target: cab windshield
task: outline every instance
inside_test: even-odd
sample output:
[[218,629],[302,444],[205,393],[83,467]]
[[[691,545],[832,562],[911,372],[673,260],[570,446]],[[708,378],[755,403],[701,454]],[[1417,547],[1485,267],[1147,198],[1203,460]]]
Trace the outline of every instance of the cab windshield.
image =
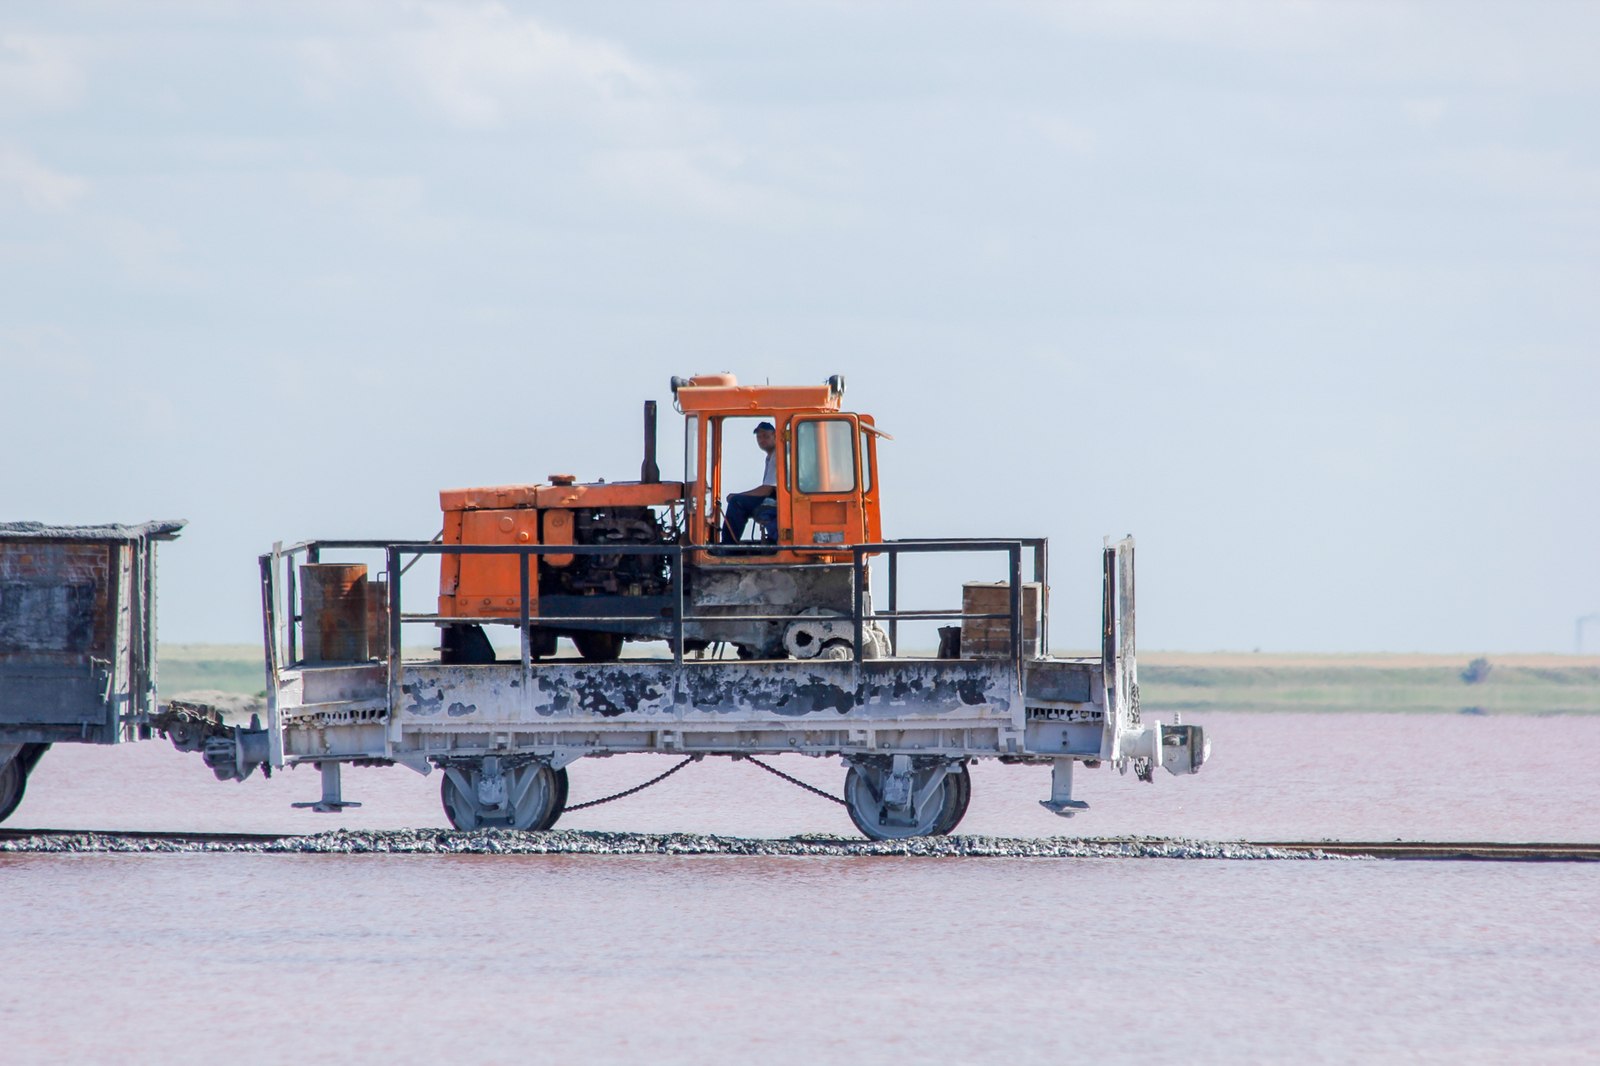
[[851,492],[856,487],[855,432],[851,422],[841,419],[815,419],[799,422],[795,437],[795,486],[802,494],[821,494]]

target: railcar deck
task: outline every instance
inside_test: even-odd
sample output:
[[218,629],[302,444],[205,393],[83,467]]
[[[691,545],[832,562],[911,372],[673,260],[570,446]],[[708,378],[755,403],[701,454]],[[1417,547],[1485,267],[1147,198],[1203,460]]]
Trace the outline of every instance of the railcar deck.
[[[404,658],[400,624],[460,625],[462,620],[401,614],[402,556],[471,551],[520,554],[525,594],[531,562],[545,547],[494,547],[386,542],[325,542],[276,551],[262,560],[268,675],[268,721],[245,728],[227,725],[209,708],[173,705],[159,723],[182,749],[200,751],[219,778],[243,780],[256,768],[312,763],[322,770],[322,798],[302,805],[329,813],[353,804],[342,793],[342,767],[399,764],[425,774],[442,769],[441,800],[456,827],[549,828],[565,808],[568,766],[581,758],[650,751],[681,756],[798,754],[842,757],[847,766],[843,800],[864,835],[881,839],[948,833],[961,821],[970,795],[969,763],[980,758],[1053,765],[1051,795],[1040,803],[1067,817],[1087,807],[1071,795],[1074,766],[1129,765],[1147,780],[1158,766],[1174,774],[1194,774],[1206,759],[1209,744],[1200,727],[1140,719],[1133,643],[1132,540],[1105,548],[1104,641],[1099,658],[1024,654],[1020,559],[1025,546],[1034,548],[1039,586],[1043,587],[1043,541],[901,542],[852,546],[855,611],[834,621],[855,636],[834,658],[731,660],[684,656],[684,635],[698,621],[683,590],[686,549],[672,544],[647,548],[672,559],[676,604],[667,623],[673,658],[590,662],[539,659],[530,650],[537,619],[523,605],[520,660],[468,662]],[[873,611],[867,589],[866,556],[930,550],[1004,550],[1011,559],[1009,614]],[[282,564],[303,549],[310,560],[338,547],[381,548],[389,561],[379,597],[296,611],[292,583],[280,578]],[[1010,639],[971,658],[921,658],[893,654],[894,642],[877,624],[929,618],[1009,618]],[[363,661],[296,660],[295,648],[369,645],[374,654]],[[754,604],[760,619],[817,621],[782,601]],[[336,630],[380,617],[380,631],[345,641]],[[1044,619],[1039,617],[1034,651],[1043,650]]]

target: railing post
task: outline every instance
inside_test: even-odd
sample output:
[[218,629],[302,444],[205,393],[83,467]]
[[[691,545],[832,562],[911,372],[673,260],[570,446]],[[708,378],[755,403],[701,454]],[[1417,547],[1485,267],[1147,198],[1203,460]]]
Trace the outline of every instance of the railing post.
[[888,608],[891,615],[888,627],[891,656],[898,656],[897,630],[898,620],[896,616],[898,609],[897,589],[898,581],[897,567],[898,561],[898,551],[891,547],[888,551]]
[[1010,582],[1009,594],[1011,639],[1014,659],[1018,670],[1018,679],[1020,684],[1022,673],[1021,666],[1024,656],[1022,644],[1022,606],[1023,600],[1021,584],[1021,543],[1014,543],[1007,548],[1008,554]]
[[853,617],[854,634],[853,641],[853,660],[858,664],[862,661],[864,626],[863,622],[864,588],[863,570],[864,555],[859,546],[853,546],[853,590],[854,594]]
[[[292,551],[286,558],[285,587],[285,623],[287,650],[287,662],[291,664],[298,660],[296,625],[297,575]],[[274,568],[281,555],[281,542],[276,542],[273,547]]]
[[675,634],[674,647],[674,660],[677,667],[682,667],[684,656],[684,549],[680,543],[676,548],[673,566],[674,627]]
[[282,746],[280,722],[278,711],[279,671],[280,667],[275,583],[276,555],[262,555],[260,560],[263,609],[265,664],[267,676],[267,715],[269,735],[269,764],[274,767],[282,767]]
[[1106,712],[1107,730],[1119,730],[1121,723],[1118,703],[1120,696],[1116,680],[1117,660],[1115,598],[1115,550],[1111,548],[1107,536],[1103,550],[1101,661],[1103,681],[1106,695]]
[[531,675],[530,606],[529,602],[530,586],[530,559],[528,549],[523,549],[519,554],[520,622],[521,641],[520,646],[521,672],[521,681],[524,703],[528,702]]
[[1048,655],[1049,590],[1048,579],[1047,542],[1046,538],[1041,538],[1034,544],[1034,579],[1040,587],[1038,633],[1038,656],[1043,657]]
[[401,645],[402,626],[401,607],[401,587],[402,573],[399,548],[390,544],[386,549],[386,562],[389,603],[388,679],[389,741],[390,748],[402,738],[401,726],[402,690],[403,675]]

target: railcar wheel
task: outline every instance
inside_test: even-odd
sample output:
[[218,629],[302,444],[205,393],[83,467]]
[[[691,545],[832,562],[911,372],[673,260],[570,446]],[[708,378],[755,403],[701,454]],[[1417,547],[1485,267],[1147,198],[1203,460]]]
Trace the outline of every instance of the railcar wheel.
[[852,765],[847,774],[844,791],[847,809],[854,824],[867,837],[874,840],[904,839],[921,836],[948,834],[961,821],[970,798],[970,778],[965,765],[949,768],[940,760],[929,759],[922,767],[913,763],[907,772],[910,784],[908,800],[900,804],[886,802],[886,794],[892,791],[893,766],[890,757],[879,757],[881,765],[864,763]]
[[617,660],[620,656],[624,640],[623,634],[603,631],[579,631],[572,634],[572,639],[583,659],[592,662],[609,662]]
[[564,812],[567,804],[569,785],[569,779],[567,769],[563,768],[553,772],[556,786],[556,799],[550,813],[537,828],[540,831],[552,829]]
[[532,762],[501,772],[505,793],[503,798],[496,796],[493,785],[489,790],[491,803],[485,804],[480,785],[485,777],[482,767],[446,767],[441,785],[441,800],[447,817],[453,827],[459,830],[494,827],[534,831],[547,829],[555,823],[565,807],[568,785],[567,770],[553,771],[542,763]]
[[946,780],[952,782],[957,791],[956,802],[946,810],[946,818],[935,831],[935,835],[948,835],[958,826],[967,812],[971,796],[971,780],[968,766],[964,764],[958,768],[948,771]]
[[27,776],[19,758],[9,758],[0,770],[0,823],[12,814],[24,797]]

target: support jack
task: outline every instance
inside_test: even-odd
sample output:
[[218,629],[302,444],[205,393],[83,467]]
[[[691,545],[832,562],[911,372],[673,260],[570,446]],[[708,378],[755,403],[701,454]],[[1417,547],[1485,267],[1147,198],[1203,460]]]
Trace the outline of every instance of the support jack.
[[1072,777],[1074,759],[1055,759],[1052,763],[1052,786],[1050,799],[1038,801],[1044,808],[1062,817],[1071,817],[1080,811],[1087,810],[1089,806],[1088,802],[1072,800]]
[[321,773],[322,789],[322,799],[316,802],[298,802],[290,805],[295,808],[308,808],[317,813],[338,813],[345,808],[360,807],[362,803],[342,800],[340,763],[332,760],[314,764]]

